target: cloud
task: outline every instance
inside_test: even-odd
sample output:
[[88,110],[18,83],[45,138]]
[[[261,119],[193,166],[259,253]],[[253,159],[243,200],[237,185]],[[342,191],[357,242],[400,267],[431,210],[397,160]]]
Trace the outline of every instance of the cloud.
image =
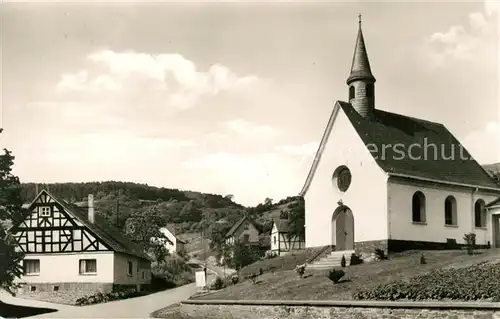
[[494,19],[493,15],[498,14],[500,6],[498,2],[490,1],[486,1],[482,12],[473,12],[468,15],[468,25],[451,25],[446,32],[437,32],[425,38],[423,49],[426,56],[430,59],[432,66],[437,67],[443,66],[447,61],[466,60],[473,60],[478,58],[478,50],[483,45],[488,44],[486,37],[496,30],[497,26],[493,25]]
[[[259,78],[254,75],[239,77],[226,66],[219,64],[211,65],[206,72],[198,71],[194,63],[177,53],[169,54],[154,54],[138,53],[133,51],[117,52],[108,49],[88,54],[87,59],[91,65],[90,69],[96,69],[100,71],[93,77],[90,70],[81,70],[75,73],[67,73],[62,75],[56,91],[61,94],[79,92],[92,93],[96,94],[108,91],[121,91],[120,95],[144,94],[144,99],[167,106],[171,106],[180,109],[193,108],[202,96],[215,96],[223,92],[243,90],[259,82]],[[126,97],[121,99],[127,101]]]
[[311,142],[306,143],[299,145],[286,145],[277,147],[277,150],[286,153],[293,155],[306,156],[314,155],[318,149],[319,143],[320,142],[314,141]]
[[500,122],[491,122],[486,125],[484,129],[475,131],[469,134],[463,141],[464,146],[479,163],[484,164],[495,163],[500,162]]
[[235,119],[225,123],[228,130],[245,136],[249,138],[254,139],[269,138],[274,137],[280,134],[279,130],[270,126],[251,122],[246,120],[240,119]]

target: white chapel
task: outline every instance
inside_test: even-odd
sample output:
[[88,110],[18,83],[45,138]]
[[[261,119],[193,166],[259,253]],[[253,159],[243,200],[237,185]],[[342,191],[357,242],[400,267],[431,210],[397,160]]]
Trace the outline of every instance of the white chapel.
[[498,208],[500,188],[443,124],[384,111],[375,107],[375,78],[371,70],[360,22],[350,74],[347,80],[349,102],[336,101],[310,170],[300,194],[305,199],[305,217],[306,247],[332,245],[337,250],[354,250],[363,255],[373,253],[375,249],[381,249],[387,253],[411,249],[440,249],[464,244],[464,233],[475,233],[477,246],[500,247],[499,212]]

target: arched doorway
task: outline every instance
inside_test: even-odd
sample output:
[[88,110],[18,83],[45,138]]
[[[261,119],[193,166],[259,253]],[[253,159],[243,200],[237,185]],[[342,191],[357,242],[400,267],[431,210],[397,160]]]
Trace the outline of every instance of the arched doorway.
[[332,218],[332,245],[335,245],[335,250],[339,251],[344,250],[354,250],[354,220],[352,212],[347,206],[340,206],[334,211]]

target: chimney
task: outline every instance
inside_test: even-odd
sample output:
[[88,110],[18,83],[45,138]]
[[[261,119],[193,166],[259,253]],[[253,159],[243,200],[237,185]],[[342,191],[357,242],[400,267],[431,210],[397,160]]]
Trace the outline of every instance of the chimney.
[[92,223],[94,223],[95,219],[94,206],[94,198],[93,194],[89,194],[88,197],[88,220]]

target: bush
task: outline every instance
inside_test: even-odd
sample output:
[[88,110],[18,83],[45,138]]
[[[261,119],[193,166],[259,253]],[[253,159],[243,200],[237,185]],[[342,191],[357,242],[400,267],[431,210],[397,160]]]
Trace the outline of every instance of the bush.
[[239,277],[237,275],[233,275],[231,278],[231,283],[232,281],[233,285],[236,285],[239,281]]
[[491,279],[500,277],[500,264],[477,264],[468,267],[456,269],[452,268],[435,270],[427,274],[414,277],[409,280],[402,280],[387,284],[382,284],[374,288],[359,290],[353,294],[353,299],[363,300],[447,300],[468,301],[485,300],[500,301],[500,281]]
[[250,275],[249,274],[248,279],[250,279],[254,285],[255,284],[257,283],[258,275],[259,274],[254,273]]
[[464,238],[463,238],[466,244],[467,253],[470,255],[472,255],[475,247],[476,235],[475,233],[468,233],[464,235]]
[[79,306],[89,305],[107,302],[111,301],[131,298],[141,296],[147,294],[146,292],[139,292],[135,290],[126,290],[122,291],[116,291],[107,293],[103,293],[99,292],[95,294],[84,297],[78,298],[76,301],[76,305]]
[[335,284],[337,284],[340,280],[345,274],[346,273],[342,270],[338,270],[334,269],[331,271],[329,271],[328,278]]
[[306,264],[301,264],[303,265],[297,265],[295,269],[296,273],[298,274],[300,278],[303,278],[303,276],[305,272]]
[[421,265],[426,264],[427,264],[426,260],[423,254],[421,254],[420,259],[420,263]]
[[272,251],[269,250],[265,252],[264,258],[266,259],[270,259],[274,258],[278,256],[277,253],[276,253]]
[[341,267],[344,267],[342,268],[346,267],[346,262],[345,255],[342,255],[341,263]]
[[363,263],[363,259],[362,259],[357,255],[353,253],[351,256],[350,263],[351,266],[361,264]]
[[221,290],[219,289],[225,288],[225,283],[221,277],[217,276],[215,280],[213,286],[212,284],[212,289],[217,290]]
[[375,249],[375,255],[378,261],[379,260],[383,260],[387,259],[387,256],[386,256],[384,251],[380,249]]

